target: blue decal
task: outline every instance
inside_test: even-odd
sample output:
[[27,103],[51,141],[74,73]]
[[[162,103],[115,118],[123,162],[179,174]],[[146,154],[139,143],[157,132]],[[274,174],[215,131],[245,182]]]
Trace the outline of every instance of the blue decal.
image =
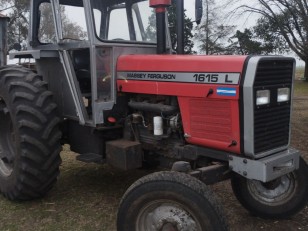
[[217,88],[217,95],[226,96],[236,96],[237,90],[236,92],[236,88]]

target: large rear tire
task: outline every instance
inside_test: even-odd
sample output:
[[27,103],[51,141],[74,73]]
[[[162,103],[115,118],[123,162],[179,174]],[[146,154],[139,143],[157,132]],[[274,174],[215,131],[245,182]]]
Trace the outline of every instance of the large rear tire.
[[58,126],[60,120],[57,116],[56,110],[57,106],[52,99],[52,93],[47,90],[47,84],[41,80],[41,77],[29,70],[18,66],[9,66],[0,68],[0,191],[8,198],[12,200],[28,200],[42,197],[49,191],[56,182],[59,172],[59,166],[61,162],[59,154],[61,150],[60,140],[61,136]]
[[287,218],[295,214],[306,206],[308,199],[308,172],[307,165],[301,157],[299,169],[270,182],[264,183],[254,180],[249,180],[239,175],[234,175],[231,180],[233,192],[238,200],[243,206],[245,208],[253,214],[259,217],[277,219]]
[[175,172],[158,172],[144,177],[135,182],[127,191],[123,197],[118,211],[117,226],[119,231],[162,231],[169,230],[176,231],[180,230],[185,231],[190,231],[217,230],[221,231],[228,230],[226,221],[221,208],[217,200],[207,186],[200,181],[186,174]]

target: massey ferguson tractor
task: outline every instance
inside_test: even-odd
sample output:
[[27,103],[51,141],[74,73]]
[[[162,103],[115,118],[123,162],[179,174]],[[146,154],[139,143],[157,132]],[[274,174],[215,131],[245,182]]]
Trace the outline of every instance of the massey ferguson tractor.
[[[79,153],[77,160],[88,162],[105,163],[124,170],[136,169],[146,165],[161,170],[137,180],[127,191],[120,202],[117,218],[117,230],[122,231],[196,231],[228,229],[221,206],[207,185],[231,178],[233,192],[241,204],[249,211],[258,216],[268,218],[285,218],[294,215],[306,205],[308,194],[307,166],[297,150],[290,146],[290,125],[295,59],[278,56],[225,56],[183,55],[183,0],[177,0],[177,51],[172,50],[167,15],[171,0],[31,0],[31,7],[28,50],[10,54],[12,58],[33,58],[37,66],[34,71],[17,65],[0,67],[0,189],[4,196],[11,200],[23,201],[42,197],[53,187],[59,174],[61,144],[69,144],[72,151]],[[202,13],[202,0],[196,0],[196,22],[200,21]],[[80,27],[70,27],[66,17],[78,18]],[[85,28],[80,34],[79,28]],[[78,13],[70,14],[74,10]]]

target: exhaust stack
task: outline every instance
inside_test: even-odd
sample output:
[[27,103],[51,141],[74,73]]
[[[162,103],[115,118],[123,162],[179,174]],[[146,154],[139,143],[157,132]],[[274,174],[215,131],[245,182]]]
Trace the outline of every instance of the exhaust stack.
[[177,28],[177,54],[184,54],[184,4],[183,0],[177,0],[176,4],[176,8]]
[[166,21],[165,21],[167,6],[168,8],[171,4],[171,0],[150,0],[150,7],[155,8],[156,15],[157,35],[157,54],[165,54],[167,49],[166,46]]

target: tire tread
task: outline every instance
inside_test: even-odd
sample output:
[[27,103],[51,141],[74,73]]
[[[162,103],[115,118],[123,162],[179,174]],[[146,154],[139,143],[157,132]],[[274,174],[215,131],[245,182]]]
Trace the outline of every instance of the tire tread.
[[1,183],[6,181],[0,180],[0,189],[4,195],[11,200],[27,200],[39,198],[43,196],[50,190],[57,180],[59,173],[59,167],[61,163],[60,153],[62,149],[60,142],[61,134],[58,126],[61,121],[57,114],[56,110],[57,106],[52,99],[52,93],[47,90],[47,83],[43,81],[41,77],[30,70],[19,66],[0,67],[0,95],[5,101],[9,109],[14,126],[14,130],[18,137],[16,145],[17,149],[14,154],[20,156],[13,171],[15,181],[10,180],[9,184]]

